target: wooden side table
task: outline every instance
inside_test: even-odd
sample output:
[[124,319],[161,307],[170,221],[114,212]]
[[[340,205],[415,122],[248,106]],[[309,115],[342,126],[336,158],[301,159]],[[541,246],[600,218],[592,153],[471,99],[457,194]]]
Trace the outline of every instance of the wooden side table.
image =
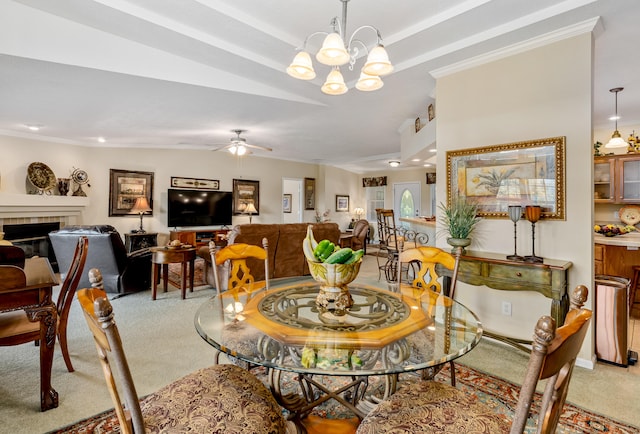
[[190,292],[193,292],[194,274],[194,270],[196,254],[196,249],[192,247],[186,248],[171,249],[167,247],[153,247],[149,249],[152,253],[152,300],[156,300],[157,288],[158,281],[160,277],[160,265],[162,265],[162,275],[164,292],[167,292],[168,282],[168,264],[173,263],[181,263],[181,298],[185,300],[186,296],[187,279],[189,283]]
[[125,245],[127,253],[129,253],[146,248],[157,246],[157,233],[148,233],[125,233]]

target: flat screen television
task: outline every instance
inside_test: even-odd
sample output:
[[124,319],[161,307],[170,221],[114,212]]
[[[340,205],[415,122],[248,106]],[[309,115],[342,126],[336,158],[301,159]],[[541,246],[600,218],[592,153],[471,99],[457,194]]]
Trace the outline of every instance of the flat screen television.
[[177,189],[168,189],[168,227],[232,225],[232,192],[201,190]]

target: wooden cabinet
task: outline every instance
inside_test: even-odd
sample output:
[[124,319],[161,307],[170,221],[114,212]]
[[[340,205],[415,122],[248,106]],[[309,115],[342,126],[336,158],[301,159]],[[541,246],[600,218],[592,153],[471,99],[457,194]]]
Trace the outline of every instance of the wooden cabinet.
[[631,280],[633,277],[633,266],[640,264],[640,249],[636,247],[619,246],[600,244],[594,244],[594,262],[595,274],[600,274],[612,276],[624,277]]
[[148,233],[125,233],[125,246],[128,253],[146,248],[157,246],[157,233]]
[[185,244],[188,244],[197,247],[208,245],[209,241],[214,241],[218,245],[226,245],[226,236],[230,229],[212,229],[210,230],[192,230],[170,231],[170,241],[178,240]]
[[595,203],[612,203],[616,204],[631,203],[640,203],[640,154],[631,154],[615,156],[599,157],[594,158],[594,199]]

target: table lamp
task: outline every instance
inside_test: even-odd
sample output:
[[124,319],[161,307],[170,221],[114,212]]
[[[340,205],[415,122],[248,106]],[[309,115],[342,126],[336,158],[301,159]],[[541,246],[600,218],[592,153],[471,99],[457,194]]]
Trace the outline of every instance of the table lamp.
[[244,209],[244,213],[250,214],[249,215],[249,222],[251,225],[252,221],[252,214],[258,212],[253,203],[254,202],[251,202],[247,204],[247,205]]
[[143,214],[152,210],[145,196],[137,198],[135,203],[131,210],[131,211],[140,215],[140,226],[138,230],[133,230],[132,233],[145,233],[145,230],[143,228]]

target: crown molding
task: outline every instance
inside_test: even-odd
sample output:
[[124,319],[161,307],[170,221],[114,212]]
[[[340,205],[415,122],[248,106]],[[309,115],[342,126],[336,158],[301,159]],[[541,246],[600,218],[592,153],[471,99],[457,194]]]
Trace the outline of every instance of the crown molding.
[[492,62],[540,47],[583,34],[593,32],[597,35],[600,31],[602,26],[600,17],[596,17],[553,31],[537,37],[533,38],[496,50],[458,62],[452,64],[429,72],[436,79]]

